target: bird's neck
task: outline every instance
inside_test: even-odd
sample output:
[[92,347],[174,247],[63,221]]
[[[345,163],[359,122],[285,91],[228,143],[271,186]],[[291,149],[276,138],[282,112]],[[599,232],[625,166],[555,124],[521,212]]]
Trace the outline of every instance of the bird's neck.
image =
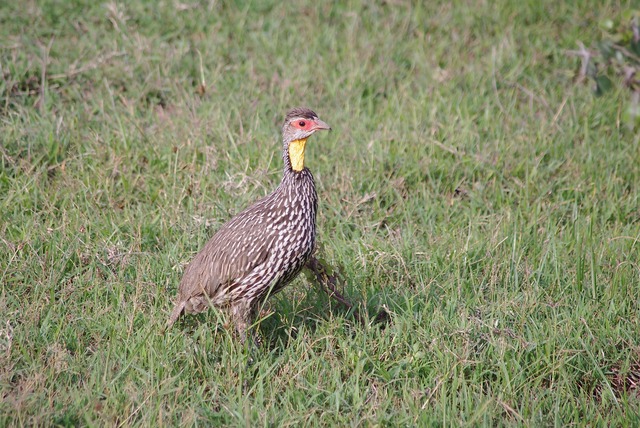
[[294,140],[289,143],[287,156],[292,170],[298,172],[302,171],[304,168],[304,160],[305,148],[307,140],[305,137],[304,139]]

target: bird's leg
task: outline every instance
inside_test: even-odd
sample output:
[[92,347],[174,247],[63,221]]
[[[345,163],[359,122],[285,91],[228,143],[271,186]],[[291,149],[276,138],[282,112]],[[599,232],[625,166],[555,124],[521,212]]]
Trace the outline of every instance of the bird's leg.
[[242,343],[245,343],[247,336],[247,330],[250,329],[255,317],[255,311],[251,304],[245,301],[239,301],[232,305],[229,312],[231,320],[234,325],[239,338]]
[[246,364],[242,374],[241,375],[244,379],[242,383],[244,393],[248,393],[252,384],[251,379],[251,367],[253,366],[254,360],[252,353],[252,345],[246,341],[247,331],[251,326],[251,307],[245,301],[241,300],[233,303],[225,310],[227,317],[236,330],[236,336],[240,341],[243,348],[245,348]]
[[331,299],[332,297],[344,305],[350,310],[353,310],[353,316],[357,321],[362,322],[363,320],[360,316],[358,309],[338,292],[337,285],[340,279],[340,276],[338,272],[331,272],[333,269],[328,268],[326,263],[324,263],[313,254],[305,266],[313,276],[307,276],[311,281],[315,280],[328,295]]
[[[231,320],[235,326],[238,337],[246,349],[247,353],[247,370],[254,365],[256,353],[260,347],[260,342],[256,333],[252,327],[253,322],[255,318],[256,311],[256,307],[244,301],[236,303],[230,307],[229,313]],[[245,379],[244,389],[248,390],[249,386],[248,379]],[[247,334],[248,330],[252,340],[247,341]]]
[[[307,277],[311,282],[315,281],[330,297],[335,299],[346,306],[349,310],[353,310],[353,316],[358,322],[362,323],[366,320],[359,313],[357,308],[338,292],[337,287],[338,282],[342,280],[339,270],[331,272],[330,267],[321,259],[319,259],[313,254],[306,264],[307,272]],[[373,320],[376,323],[387,323],[390,319],[390,314],[385,305],[380,309]]]

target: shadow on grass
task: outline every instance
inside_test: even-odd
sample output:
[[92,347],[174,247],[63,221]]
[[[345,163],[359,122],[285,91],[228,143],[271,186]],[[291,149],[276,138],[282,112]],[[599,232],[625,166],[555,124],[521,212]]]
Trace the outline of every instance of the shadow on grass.
[[364,329],[376,326],[384,329],[391,321],[391,316],[386,303],[380,301],[379,297],[368,299],[364,296],[349,296],[350,307],[334,300],[329,295],[322,292],[317,283],[313,285],[300,301],[283,297],[279,297],[270,301],[273,309],[266,310],[258,321],[256,329],[258,333],[263,339],[264,346],[271,350],[288,347],[292,341],[297,339],[300,332],[316,332],[323,323],[339,318],[347,334],[354,336],[359,329]]

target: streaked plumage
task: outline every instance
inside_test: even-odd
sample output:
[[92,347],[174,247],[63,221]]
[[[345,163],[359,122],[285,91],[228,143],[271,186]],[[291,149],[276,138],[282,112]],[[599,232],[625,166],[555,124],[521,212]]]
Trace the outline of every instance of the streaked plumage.
[[235,216],[221,228],[195,257],[185,270],[179,289],[178,301],[170,317],[169,325],[173,324],[183,312],[194,313],[203,311],[212,305],[227,311],[244,341],[245,331],[252,321],[257,307],[267,296],[276,293],[297,275],[313,252],[316,233],[315,224],[317,208],[317,197],[312,173],[303,165],[305,140],[317,130],[330,129],[313,111],[305,108],[295,108],[287,114],[283,127],[283,145],[284,173],[280,185],[270,194]]

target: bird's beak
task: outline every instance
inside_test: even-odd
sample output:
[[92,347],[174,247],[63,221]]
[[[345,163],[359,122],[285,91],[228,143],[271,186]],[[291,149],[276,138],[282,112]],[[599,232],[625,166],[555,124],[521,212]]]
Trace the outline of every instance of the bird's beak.
[[328,124],[323,121],[319,119],[315,119],[314,121],[314,125],[313,130],[331,130],[331,128]]

